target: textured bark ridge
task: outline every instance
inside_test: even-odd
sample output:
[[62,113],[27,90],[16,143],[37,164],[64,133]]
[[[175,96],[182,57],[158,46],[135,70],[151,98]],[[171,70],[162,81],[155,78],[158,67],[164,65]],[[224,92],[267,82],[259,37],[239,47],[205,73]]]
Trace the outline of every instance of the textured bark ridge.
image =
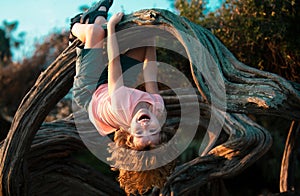
[[[260,158],[269,148],[273,142],[269,132],[249,118],[247,114],[277,115],[299,123],[300,117],[300,86],[274,74],[258,70],[245,65],[238,61],[218,39],[207,30],[189,21],[166,10],[153,9],[155,10],[142,10],[124,17],[118,28],[119,31],[133,27],[144,25],[153,25],[168,32],[181,43],[190,61],[190,71],[198,94],[197,98],[198,103],[187,102],[185,106],[193,108],[193,104],[199,104],[200,108],[204,111],[199,122],[199,127],[207,127],[212,112],[217,119],[223,119],[222,133],[218,138],[217,145],[211,146],[207,154],[177,167],[162,190],[156,191],[152,194],[160,192],[164,195],[181,195],[198,189],[201,185],[235,175],[243,170]],[[1,191],[3,195],[35,195],[52,193],[56,195],[86,193],[83,195],[120,195],[124,194],[116,182],[109,179],[102,174],[88,166],[75,160],[71,154],[85,148],[78,134],[72,117],[49,123],[43,123],[44,119],[57,102],[64,97],[71,88],[75,72],[76,46],[81,43],[77,40],[66,49],[40,76],[33,87],[24,98],[15,116],[7,138],[1,144],[0,154],[1,180]],[[180,108],[178,104],[178,97],[166,90],[161,92],[164,98],[168,112],[172,114],[167,119],[168,126],[176,126],[180,119]],[[209,64],[199,63],[204,57],[188,38],[195,40],[203,46],[215,63],[213,69]],[[291,185],[287,182],[288,176],[282,174],[281,185],[281,190],[286,191],[290,190]],[[178,89],[185,100],[189,100],[189,89]],[[285,174],[289,174],[289,160],[283,160]],[[299,126],[295,126],[290,130],[299,131]],[[291,137],[286,144],[295,142]],[[286,151],[285,157],[289,157],[290,151]],[[208,81],[211,77],[215,80]],[[195,120],[190,118],[191,123]],[[223,91],[220,86],[224,87]]]

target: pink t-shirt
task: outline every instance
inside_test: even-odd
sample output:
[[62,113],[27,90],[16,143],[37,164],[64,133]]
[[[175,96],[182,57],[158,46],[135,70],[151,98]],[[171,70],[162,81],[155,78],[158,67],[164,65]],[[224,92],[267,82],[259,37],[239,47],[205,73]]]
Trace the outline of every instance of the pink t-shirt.
[[123,86],[119,88],[114,92],[112,96],[109,96],[108,91],[108,84],[102,84],[94,93],[90,103],[88,111],[90,120],[94,125],[100,134],[104,136],[113,132],[121,127],[127,130],[130,126],[133,115],[134,110],[138,103],[142,102],[146,102],[152,105],[152,109],[154,114],[163,113],[165,108],[164,107],[164,103],[162,97],[158,94],[152,94],[132,88],[130,88]]

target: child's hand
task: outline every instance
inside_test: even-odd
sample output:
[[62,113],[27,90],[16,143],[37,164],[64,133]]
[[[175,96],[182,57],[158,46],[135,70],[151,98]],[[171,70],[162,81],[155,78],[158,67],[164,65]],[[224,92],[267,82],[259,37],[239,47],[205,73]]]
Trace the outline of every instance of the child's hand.
[[108,23],[108,25],[114,26],[121,21],[122,18],[124,14],[123,12],[119,12],[119,13],[114,14],[110,19]]

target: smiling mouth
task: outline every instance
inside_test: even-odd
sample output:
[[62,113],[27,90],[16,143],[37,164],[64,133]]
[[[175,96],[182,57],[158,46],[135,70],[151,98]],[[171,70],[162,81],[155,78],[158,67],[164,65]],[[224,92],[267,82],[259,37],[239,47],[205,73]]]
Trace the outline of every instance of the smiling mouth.
[[138,122],[146,122],[150,120],[150,117],[148,115],[144,114],[142,115],[138,118]]

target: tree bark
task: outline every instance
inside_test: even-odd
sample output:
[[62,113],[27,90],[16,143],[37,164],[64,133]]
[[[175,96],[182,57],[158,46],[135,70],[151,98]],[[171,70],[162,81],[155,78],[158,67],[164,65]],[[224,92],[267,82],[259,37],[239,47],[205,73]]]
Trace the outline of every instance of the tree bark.
[[65,119],[56,121],[51,123],[44,123],[37,133],[34,139],[28,154],[28,170],[29,172],[27,177],[28,181],[28,195],[76,195],[79,193],[84,193],[84,195],[125,195],[124,191],[119,186],[115,180],[106,176],[89,165],[83,163],[74,157],[74,153],[83,151],[86,148],[77,132],[73,116],[72,114],[70,117]]
[[295,190],[295,176],[293,175],[296,169],[296,143],[299,133],[300,127],[299,122],[292,121],[286,142],[285,147],[285,148],[282,160],[280,176],[280,192],[294,192]]
[[[207,110],[208,114],[205,118],[200,120],[199,126],[207,126],[208,120],[210,116],[209,112],[213,112],[217,117],[224,118],[223,130],[228,136],[228,140],[216,146],[212,146],[208,154],[197,158],[177,168],[161,191],[163,195],[180,195],[188,192],[214,179],[233,176],[242,171],[262,156],[269,148],[272,142],[270,134],[263,128],[248,118],[245,114],[253,114],[276,115],[292,120],[300,121],[300,99],[299,84],[292,83],[276,75],[251,68],[238,61],[222,43],[207,30],[189,21],[166,10],[142,10],[124,17],[123,21],[118,25],[118,31],[141,25],[151,25],[167,31],[181,43],[190,61],[190,71],[199,94],[200,107]],[[75,47],[81,43],[77,40],[66,49],[40,76],[35,84],[22,101],[12,123],[8,136],[1,145],[0,154],[0,178],[1,182],[0,189],[3,195],[27,195],[31,193],[46,192],[52,187],[57,188],[53,193],[71,192],[71,188],[78,187],[74,190],[85,190],[90,194],[110,194],[112,190],[116,194],[123,193],[114,182],[103,183],[107,178],[88,167],[70,158],[70,153],[84,147],[74,131],[74,127],[67,122],[61,124],[54,122],[48,130],[41,126],[46,116],[59,100],[64,97],[71,88],[75,70],[74,65],[76,57]],[[170,104],[177,98],[169,95],[165,95],[166,104],[170,111],[171,116],[167,122],[169,126],[178,123],[178,104]],[[207,51],[215,63],[214,67],[204,61],[203,56],[188,38],[192,38],[200,43],[201,51]],[[225,91],[219,88],[224,85]],[[196,62],[204,62],[199,66]],[[191,107],[196,103],[189,103]],[[53,182],[59,177],[59,181]],[[46,174],[48,179],[43,178]],[[93,178],[101,180],[90,180]]]

